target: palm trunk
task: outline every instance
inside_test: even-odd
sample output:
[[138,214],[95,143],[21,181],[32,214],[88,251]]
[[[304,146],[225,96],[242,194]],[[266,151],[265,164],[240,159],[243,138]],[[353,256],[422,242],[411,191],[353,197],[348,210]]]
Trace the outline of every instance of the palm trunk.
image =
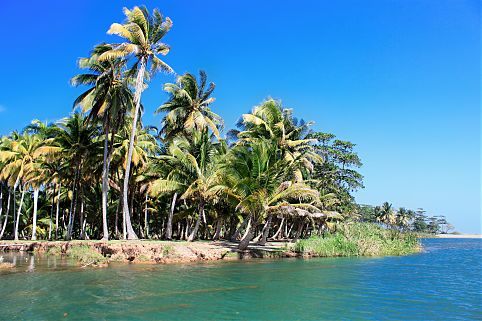
[[39,188],[35,188],[34,191],[34,203],[33,216],[32,235],[31,240],[36,240],[36,236],[37,218],[38,202]]
[[145,204],[144,215],[144,229],[145,237],[148,238],[149,238],[149,233],[148,216],[148,193],[146,192]]
[[201,220],[204,215],[204,204],[202,200],[199,205],[199,212],[194,228],[188,238],[188,242],[192,242],[196,237],[200,224]]
[[277,239],[279,235],[280,236],[282,234],[284,222],[285,222],[285,217],[282,218],[282,219],[279,227],[275,234],[273,235],[273,239]]
[[242,251],[246,250],[249,245],[249,242],[253,239],[254,235],[254,234],[253,230],[257,227],[253,224],[252,226],[251,222],[252,220],[250,215],[248,219],[246,230],[238,246],[238,249]]
[[14,239],[17,240],[18,240],[18,231],[19,221],[21,213],[21,209],[22,209],[25,192],[25,189],[22,190],[21,198],[17,214],[16,219],[14,233]]
[[272,217],[272,215],[269,215],[266,223],[263,229],[261,240],[257,243],[260,245],[264,246],[266,243],[269,233],[271,225]]
[[7,225],[9,212],[10,208],[10,204],[11,194],[9,190],[8,191],[7,208],[6,210],[5,217],[2,228],[0,234],[0,239],[2,239],[5,231],[5,229]]
[[118,228],[118,220],[119,214],[120,200],[117,204],[116,208],[115,221],[115,229],[114,234],[115,232],[115,238],[118,238],[119,231]]
[[84,231],[85,226],[84,221],[85,223],[84,212],[84,203],[82,198],[81,197],[80,204],[80,234],[79,238],[82,239],[84,239],[84,235],[85,229]]
[[[52,225],[53,211],[55,203],[55,185],[53,185],[52,198],[51,208],[50,213],[49,225],[48,240],[51,240],[52,232]],[[47,196],[47,193],[46,194]]]
[[61,187],[61,183],[59,183],[59,187],[57,197],[56,211],[55,228],[55,238],[58,239],[58,232],[59,220],[60,202]]
[[123,211],[125,218],[126,223],[127,235],[128,239],[139,239],[133,230],[130,218],[128,201],[128,197],[129,181],[132,158],[134,143],[137,127],[137,123],[139,115],[140,105],[140,100],[144,78],[146,63],[145,58],[141,58],[140,64],[140,68],[137,75],[135,88],[134,101],[136,106],[133,120],[128,152],[128,157],[127,161],[125,174],[123,188]]
[[107,202],[109,186],[108,184],[109,168],[109,143],[108,145],[109,139],[109,120],[108,115],[105,122],[104,130],[105,134],[104,143],[103,164],[102,179],[102,213],[103,233],[102,240],[108,240],[108,232],[107,211]]
[[248,222],[248,218],[246,218],[236,230],[232,237],[231,236],[231,241],[236,241],[238,238],[240,234],[242,229],[245,227]]
[[214,233],[213,240],[219,240],[221,232],[221,228],[222,228],[223,221],[222,219],[218,219],[216,226],[215,235]]
[[77,188],[77,183],[79,176],[80,169],[79,171],[79,169],[80,165],[78,165],[75,176],[73,189],[72,200],[70,208],[69,216],[69,220],[67,228],[66,240],[71,240],[72,237],[73,227],[75,220],[75,216],[77,201],[77,197],[78,193]]
[[171,205],[170,214],[169,212],[168,220],[166,228],[165,238],[168,240],[171,240],[172,238],[172,227],[173,215],[177,198],[177,192],[176,192],[173,197]]

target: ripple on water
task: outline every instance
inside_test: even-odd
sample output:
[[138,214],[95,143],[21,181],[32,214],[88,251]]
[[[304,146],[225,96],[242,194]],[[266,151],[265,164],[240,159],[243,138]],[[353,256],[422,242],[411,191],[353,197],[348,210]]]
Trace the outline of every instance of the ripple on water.
[[116,265],[101,269],[80,269],[63,260],[27,256],[5,257],[9,261],[16,260],[17,267],[11,272],[0,272],[0,319],[47,320],[64,318],[71,320],[97,319],[120,320],[153,320],[158,319],[181,320],[211,319],[228,320],[393,320],[480,320],[482,299],[482,240],[428,239],[423,241],[425,251],[419,254],[401,257],[367,258],[344,258],[268,260],[182,265]]

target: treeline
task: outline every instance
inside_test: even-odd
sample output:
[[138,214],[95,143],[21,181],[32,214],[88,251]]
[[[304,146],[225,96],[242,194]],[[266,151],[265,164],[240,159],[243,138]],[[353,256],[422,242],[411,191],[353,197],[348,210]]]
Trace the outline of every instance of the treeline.
[[440,233],[444,234],[448,233],[454,229],[454,226],[448,222],[444,216],[430,216],[426,214],[426,211],[421,208],[415,210],[407,209],[403,207],[396,209],[389,202],[385,202],[380,206],[362,205],[358,205],[357,215],[354,217],[360,221],[381,224],[386,227],[392,229],[397,229],[401,231],[408,231],[418,233],[422,233],[435,234]]
[[[238,239],[243,250],[252,239],[263,245],[267,239],[295,239],[321,233],[334,221],[357,217],[360,210],[351,193],[363,187],[362,176],[356,170],[362,165],[352,143],[338,139],[332,134],[312,131],[312,123],[297,119],[292,110],[283,106],[280,101],[268,99],[241,117],[236,129],[224,132],[223,120],[213,109],[215,84],[208,81],[205,71],[197,77],[189,73],[177,76],[175,83],[165,83],[164,89],[170,97],[155,110],[163,117],[159,127],[143,125],[142,94],[151,79],[159,72],[173,73],[173,69],[159,57],[169,54],[170,47],[161,40],[172,27],[172,21],[157,11],[136,7],[131,10],[125,9],[126,22],[112,24],[107,33],[120,36],[123,42],[97,44],[88,57],[80,59],[78,64],[82,72],[71,79],[72,85],[87,89],[73,102],[74,111],[70,116],[50,124],[35,120],[21,131],[2,137],[0,143],[0,238],[21,239],[135,239],[139,238],[192,240],[199,239]],[[387,221],[377,221],[389,225]]]
[[169,47],[161,40],[171,28],[173,22],[156,10],[151,13],[145,8],[136,7],[131,10],[125,9],[126,22],[112,24],[108,32],[124,39],[119,43],[105,43],[95,46],[89,57],[80,59],[77,65],[84,71],[71,79],[72,85],[87,88],[73,103],[75,111],[68,117],[50,124],[35,120],[21,131],[2,137],[0,143],[0,238],[25,239],[76,239],[101,238],[135,239],[139,238],[194,240],[198,238],[240,240],[241,250],[253,239],[264,245],[267,239],[297,238],[321,232],[330,221],[341,219],[355,207],[351,193],[362,186],[362,177],[355,169],[361,165],[352,143],[336,139],[334,135],[310,130],[312,123],[299,120],[279,101],[268,99],[241,117],[237,129],[223,134],[223,119],[212,110],[215,84],[208,81],[204,71],[197,78],[189,73],[178,76],[176,83],[165,83],[164,88],[170,98],[155,111],[163,116],[159,128],[143,125],[141,96],[149,81],[159,71],[173,73],[172,68],[159,57],[169,53]]

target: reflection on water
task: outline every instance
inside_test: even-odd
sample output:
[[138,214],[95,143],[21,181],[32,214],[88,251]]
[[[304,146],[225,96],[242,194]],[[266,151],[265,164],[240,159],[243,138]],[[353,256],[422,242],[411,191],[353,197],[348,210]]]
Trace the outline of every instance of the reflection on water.
[[48,320],[65,318],[71,320],[103,319],[110,320],[179,320],[214,319],[235,320],[426,320],[481,320],[482,280],[482,240],[424,239],[425,253],[402,257],[368,258],[349,258],[261,260],[180,265],[152,265],[114,264],[105,269],[80,268],[71,261],[56,257],[37,257],[26,254],[3,254],[4,261],[16,263],[16,267],[10,271],[0,271],[0,320]]

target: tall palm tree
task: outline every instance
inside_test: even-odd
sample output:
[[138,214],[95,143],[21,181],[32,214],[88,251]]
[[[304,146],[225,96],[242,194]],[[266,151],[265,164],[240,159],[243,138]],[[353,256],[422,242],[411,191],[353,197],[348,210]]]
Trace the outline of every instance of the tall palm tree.
[[[149,68],[149,73],[151,77],[157,71],[162,70],[169,73],[173,72],[172,68],[156,56],[160,54],[165,56],[170,50],[169,46],[160,41],[172,27],[172,22],[170,18],[164,18],[158,10],[154,9],[151,16],[145,7],[135,7],[131,10],[124,8],[124,12],[126,19],[124,24],[113,23],[107,33],[119,35],[127,41],[119,44],[112,44],[112,49],[105,52],[98,57],[100,61],[128,57],[134,57],[135,61],[132,71],[137,72],[135,86],[134,102],[135,106],[132,129],[131,133],[126,171],[124,176],[123,193],[123,214],[130,219],[128,200],[128,188],[133,149],[139,115],[141,96],[144,86],[144,82],[146,78],[146,69]],[[132,227],[128,226],[128,239],[138,239]]]
[[[103,239],[108,240],[107,211],[107,202],[109,186],[109,174],[112,151],[113,138],[124,120],[124,115],[133,108],[133,96],[128,86],[128,78],[123,76],[123,71],[126,61],[119,58],[115,58],[108,60],[99,60],[99,56],[113,48],[109,46],[102,44],[95,47],[90,57],[79,59],[78,64],[79,68],[87,70],[87,73],[77,75],[71,79],[71,84],[75,86],[86,85],[91,87],[77,98],[74,102],[74,107],[78,106],[82,107],[83,112],[89,112],[88,121],[101,121],[104,134],[104,145],[102,179],[102,205]],[[112,138],[109,145],[109,134]]]
[[[113,162],[116,168],[120,168],[124,169],[124,173],[128,173],[125,171],[129,163],[133,168],[132,172],[143,170],[148,166],[150,162],[149,158],[157,154],[159,149],[154,136],[145,129],[140,129],[138,134],[136,135],[134,147],[131,152],[131,162],[128,163],[130,140],[128,133],[133,125],[129,118],[125,123],[123,127],[116,136],[116,145],[113,151]],[[124,215],[127,213],[123,212],[123,230],[124,238],[128,237],[129,231],[133,229],[130,215]],[[133,184],[131,190],[134,190],[135,186]],[[131,184],[135,183],[131,180]]]
[[63,171],[70,176],[72,184],[72,198],[69,213],[69,220],[66,239],[71,239],[79,195],[81,191],[81,183],[87,173],[85,164],[89,162],[89,173],[93,173],[94,169],[93,165],[101,162],[94,160],[99,153],[100,144],[96,139],[99,135],[100,131],[99,127],[89,124],[83,114],[76,112],[71,115],[71,117],[65,118],[58,122],[58,126],[55,130],[55,142],[59,149],[56,157],[62,158]]
[[162,126],[161,131],[167,140],[171,140],[174,137],[180,134],[191,133],[193,129],[201,131],[208,127],[218,139],[220,135],[217,127],[222,126],[222,118],[218,115],[211,111],[209,106],[216,100],[211,95],[215,89],[215,85],[212,81],[207,88],[207,76],[204,71],[200,71],[200,76],[198,82],[193,74],[187,73],[178,77],[176,83],[165,83],[164,90],[170,94],[169,100],[157,109],[155,113],[165,112],[166,114],[162,122]]

